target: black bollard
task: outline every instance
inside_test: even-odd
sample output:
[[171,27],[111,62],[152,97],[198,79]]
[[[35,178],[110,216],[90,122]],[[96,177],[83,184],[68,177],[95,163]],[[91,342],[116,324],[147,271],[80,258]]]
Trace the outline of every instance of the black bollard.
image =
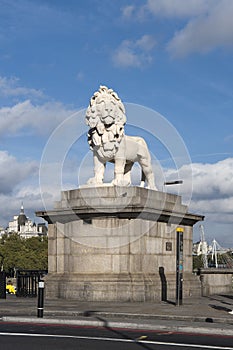
[[39,281],[38,292],[38,300],[37,317],[39,318],[43,318],[44,304],[44,281]]
[[164,271],[164,267],[159,267],[159,273],[161,281],[161,301],[163,301],[167,302],[167,282],[166,277]]

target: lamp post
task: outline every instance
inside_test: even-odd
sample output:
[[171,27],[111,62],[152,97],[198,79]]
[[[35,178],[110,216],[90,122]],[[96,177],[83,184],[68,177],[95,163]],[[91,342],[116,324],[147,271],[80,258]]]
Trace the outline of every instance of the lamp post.
[[176,181],[172,181],[164,182],[164,185],[173,185],[182,184],[183,182],[183,180],[174,180]]
[[183,180],[173,180],[175,181],[170,181],[164,182],[163,186],[163,190],[164,190],[164,186],[174,185],[178,185],[183,183]]

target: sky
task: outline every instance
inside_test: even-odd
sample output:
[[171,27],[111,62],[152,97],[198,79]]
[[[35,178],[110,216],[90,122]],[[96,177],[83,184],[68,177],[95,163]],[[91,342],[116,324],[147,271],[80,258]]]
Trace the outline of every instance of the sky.
[[[92,158],[86,139],[85,111],[93,94],[101,85],[105,85],[117,92],[126,107],[127,120],[126,133],[141,135],[147,140],[152,157],[158,189],[179,194],[188,203],[190,212],[205,215],[204,226],[206,237],[210,243],[214,238],[224,247],[233,247],[233,64],[233,0],[124,0],[113,1],[103,0],[0,0],[0,226],[6,227],[14,215],[18,215],[22,201],[26,214],[37,221],[34,212],[43,209],[44,205],[52,208],[54,200],[59,200],[60,190],[74,188],[86,182],[92,170]],[[183,185],[164,187],[163,182],[182,178]],[[194,227],[194,240],[199,240],[199,223]],[[110,179],[112,171],[110,167],[105,178]],[[56,179],[56,171],[62,173],[62,179]],[[58,161],[63,169],[56,169]],[[137,168],[135,168],[135,181],[137,181]]]

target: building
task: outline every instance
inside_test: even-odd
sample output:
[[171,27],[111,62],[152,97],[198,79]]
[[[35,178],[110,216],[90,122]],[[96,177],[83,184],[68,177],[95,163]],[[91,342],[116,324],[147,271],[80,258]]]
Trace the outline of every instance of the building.
[[8,229],[7,227],[6,232],[7,234],[18,233],[21,237],[25,238],[28,238],[47,235],[47,227],[45,223],[41,223],[37,224],[28,218],[25,214],[23,205],[22,203],[21,208],[19,215],[14,215],[13,220],[9,222]]

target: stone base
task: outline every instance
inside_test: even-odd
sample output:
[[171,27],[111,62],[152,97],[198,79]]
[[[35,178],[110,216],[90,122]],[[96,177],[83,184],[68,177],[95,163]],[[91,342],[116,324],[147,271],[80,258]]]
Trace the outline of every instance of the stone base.
[[[60,275],[50,275],[45,278],[46,286],[46,299],[55,298],[74,299],[78,301],[108,301],[135,302],[158,301],[162,301],[162,284],[161,279],[158,275],[128,274],[108,274],[110,275],[100,274],[77,275],[79,274],[68,275],[64,274]],[[190,274],[184,277],[184,287],[183,298],[201,296],[200,282],[197,276]],[[165,292],[167,301],[175,301],[176,289],[176,281],[173,273],[166,277],[167,282]]]
[[[79,300],[102,301],[149,301],[162,300],[162,281],[166,291],[167,299],[175,300],[176,290],[176,230],[178,226],[183,228],[184,232],[183,250],[184,262],[184,275],[183,292],[184,298],[201,292],[200,282],[192,273],[192,226],[203,217],[187,213],[187,207],[181,203],[181,197],[161,192],[135,187],[100,187],[98,188],[87,188],[62,192],[61,201],[56,203],[56,207],[53,211],[36,213],[49,222],[48,236],[49,240],[49,273],[46,279],[46,293],[48,298],[66,298]],[[165,271],[162,277],[160,271]]]

